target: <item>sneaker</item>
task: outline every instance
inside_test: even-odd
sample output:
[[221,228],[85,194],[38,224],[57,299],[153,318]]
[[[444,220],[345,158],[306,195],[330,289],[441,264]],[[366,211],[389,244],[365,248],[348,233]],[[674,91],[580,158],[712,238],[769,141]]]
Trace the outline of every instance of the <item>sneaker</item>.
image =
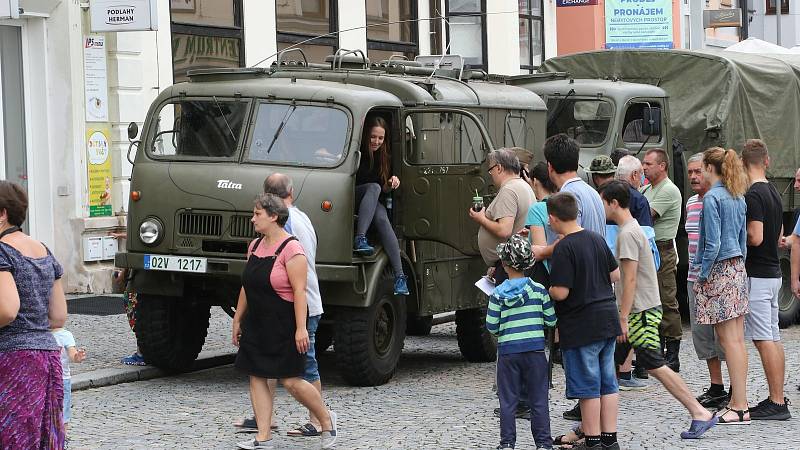
[[719,409],[727,404],[729,399],[728,393],[724,390],[720,391],[710,391],[710,388],[706,388],[702,394],[695,399],[704,407],[710,409]]
[[582,421],[581,415],[580,404],[576,402],[576,405],[571,409],[563,413],[563,418],[567,420],[578,421]]
[[637,378],[641,380],[648,379],[649,375],[647,371],[644,367],[640,366],[635,366],[632,371],[633,377]]
[[353,251],[355,253],[362,256],[372,256],[375,252],[375,248],[369,245],[367,240],[365,236],[361,235],[357,235],[354,240]]
[[331,419],[332,430],[328,431],[321,431],[322,443],[321,449],[330,449],[335,448],[335,444],[337,439],[337,417],[336,412],[330,411],[330,421]]
[[125,365],[136,366],[144,366],[146,365],[145,361],[143,357],[138,351],[132,354],[121,359],[120,362]]
[[614,442],[614,443],[609,445],[601,444],[603,450],[620,450],[620,446],[618,442]]
[[271,439],[264,441],[253,440],[243,441],[237,443],[237,447],[240,449],[249,450],[270,450],[274,449]]
[[515,449],[513,448],[515,447],[510,444],[501,444],[496,447],[496,450],[511,449]]
[[791,415],[788,409],[789,402],[787,398],[784,398],[784,405],[779,405],[767,398],[759,403],[758,405],[750,409],[750,416],[751,420],[787,420],[791,418]]
[[643,390],[647,388],[648,384],[634,377],[629,378],[631,379],[624,379],[622,378],[618,379],[618,383],[620,391],[632,391]]
[[398,295],[409,296],[409,291],[407,285],[407,276],[403,275],[395,277],[394,288],[394,295]]
[[[518,419],[531,420],[531,411],[529,407],[520,407],[518,406],[515,412],[515,418]],[[494,408],[494,416],[498,418],[500,417],[500,408]]]

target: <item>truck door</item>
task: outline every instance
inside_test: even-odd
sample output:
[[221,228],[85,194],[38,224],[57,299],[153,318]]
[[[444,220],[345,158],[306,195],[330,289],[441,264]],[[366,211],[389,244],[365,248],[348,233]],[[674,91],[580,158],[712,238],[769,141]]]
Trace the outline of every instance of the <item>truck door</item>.
[[[663,106],[661,99],[652,99],[636,98],[628,101],[625,106],[623,119],[619,133],[620,147],[625,148],[634,153],[641,151],[640,156],[650,148],[662,148],[667,149],[665,140],[666,132],[669,122],[667,115],[667,110]],[[648,105],[655,108],[660,108],[662,112],[661,119],[661,135],[648,136],[643,134],[641,125],[643,120],[643,111]]]
[[468,217],[468,210],[476,191],[480,194],[485,194],[484,165],[485,157],[492,145],[484,126],[473,113],[463,110],[436,108],[406,109],[401,123],[405,124],[403,157],[401,173],[401,216],[400,225],[406,238],[441,242],[467,255],[478,255],[477,238],[478,225]]

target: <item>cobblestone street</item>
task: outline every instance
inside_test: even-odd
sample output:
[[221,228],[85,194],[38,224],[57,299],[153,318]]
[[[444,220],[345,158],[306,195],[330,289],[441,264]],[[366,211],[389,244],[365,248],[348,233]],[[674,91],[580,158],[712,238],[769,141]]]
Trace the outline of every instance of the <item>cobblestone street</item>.
[[[386,385],[374,388],[355,388],[347,386],[336,374],[333,352],[326,352],[321,359],[326,401],[340,415],[340,449],[409,449],[450,448],[463,449],[494,448],[499,440],[498,420],[491,415],[498,402],[491,391],[494,364],[471,364],[464,362],[459,353],[453,324],[435,326],[430,337],[409,337],[396,376]],[[71,449],[111,449],[188,448],[229,449],[249,435],[234,434],[233,419],[251,414],[246,379],[229,365],[196,373],[74,392],[73,422],[70,427]],[[743,427],[718,427],[698,442],[681,441],[677,434],[688,426],[688,416],[663,388],[652,383],[646,391],[622,393],[619,429],[622,446],[629,449],[719,448],[784,448],[789,431],[798,423],[796,417],[787,422],[757,423]],[[112,349],[133,350],[133,338],[127,330],[123,315],[102,317],[72,316],[69,321],[79,344],[87,346],[92,356],[85,364],[72,366],[81,370],[116,365],[118,356]],[[289,438],[283,433],[291,426],[303,423],[303,410],[282,390],[275,403],[281,433],[275,438],[277,449],[313,449],[320,445],[315,438]],[[551,392],[551,420],[554,435],[564,433],[572,423],[561,419],[561,413],[573,405],[563,397],[563,373],[557,365],[554,374],[556,386]],[[787,359],[787,390],[789,398],[796,394],[798,356],[800,348],[800,327],[784,331]],[[705,370],[694,356],[690,340],[685,339],[682,351],[682,374],[693,391],[699,393],[706,384]],[[749,396],[752,405],[767,394],[762,369],[752,346],[748,345],[750,357]],[[230,319],[218,310],[213,313],[208,346],[226,347]],[[532,448],[532,439],[524,421],[518,421],[518,448]],[[113,329],[112,338],[103,335]]]

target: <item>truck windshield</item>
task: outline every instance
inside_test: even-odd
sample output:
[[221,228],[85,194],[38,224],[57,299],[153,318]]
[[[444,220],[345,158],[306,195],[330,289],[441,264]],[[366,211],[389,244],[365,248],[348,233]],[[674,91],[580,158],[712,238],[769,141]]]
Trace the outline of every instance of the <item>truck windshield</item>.
[[296,164],[306,166],[329,167],[337,165],[343,158],[348,131],[348,115],[343,111],[331,106],[318,106],[295,104],[262,103],[258,106],[254,130],[247,157],[247,161]]
[[613,108],[610,102],[599,99],[549,98],[547,104],[549,114],[547,135],[550,136],[561,133],[565,133],[583,146],[594,146],[602,144],[606,139],[613,114]]
[[184,100],[171,102],[162,106],[157,119],[155,135],[149,150],[151,155],[157,157],[167,157],[172,159],[219,158],[231,158],[236,153],[248,107],[248,102],[213,98],[198,100]]

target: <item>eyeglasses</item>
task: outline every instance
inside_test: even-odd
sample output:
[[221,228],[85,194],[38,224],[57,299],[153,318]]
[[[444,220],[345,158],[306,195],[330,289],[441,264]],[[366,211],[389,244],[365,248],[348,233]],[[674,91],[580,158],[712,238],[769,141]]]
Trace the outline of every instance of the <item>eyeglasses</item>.
[[489,168],[487,172],[490,173],[491,173],[491,171],[495,168],[499,166],[499,164],[495,164]]

